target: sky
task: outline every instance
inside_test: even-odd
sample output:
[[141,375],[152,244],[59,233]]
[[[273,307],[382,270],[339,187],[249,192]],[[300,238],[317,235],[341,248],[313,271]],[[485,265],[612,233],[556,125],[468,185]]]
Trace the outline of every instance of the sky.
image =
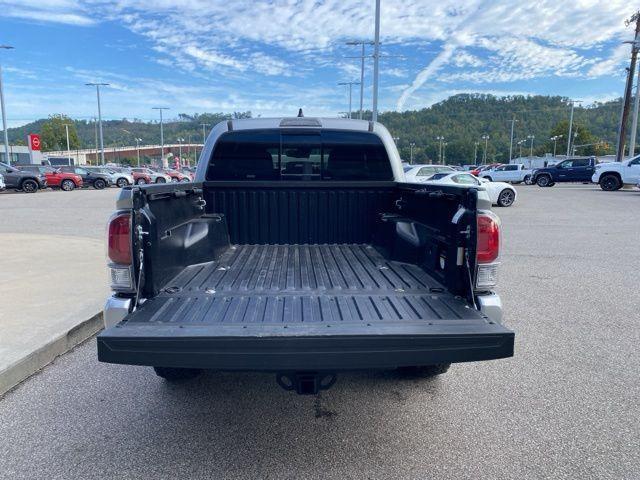
[[[307,116],[336,116],[348,109],[348,88],[337,83],[360,80],[360,47],[346,45],[347,40],[374,40],[374,0],[118,0],[109,2],[100,0],[0,0],[0,43],[14,46],[15,50],[0,50],[8,123],[12,127],[59,112],[77,119],[92,119],[97,113],[95,90],[83,85],[88,82],[109,82],[102,92],[102,118],[157,119],[156,105],[171,108],[164,115],[171,118],[183,113],[250,111],[256,116],[295,115],[301,106]],[[621,42],[632,39],[633,29],[624,22],[633,12],[629,0],[540,0],[533,3],[513,0],[382,0],[379,108],[383,111],[422,109],[458,93],[475,92],[499,95],[530,94],[559,95],[591,102],[622,97],[630,46]],[[372,47],[367,45],[364,87],[364,108],[372,108]],[[359,107],[359,86],[353,86],[353,110]]]

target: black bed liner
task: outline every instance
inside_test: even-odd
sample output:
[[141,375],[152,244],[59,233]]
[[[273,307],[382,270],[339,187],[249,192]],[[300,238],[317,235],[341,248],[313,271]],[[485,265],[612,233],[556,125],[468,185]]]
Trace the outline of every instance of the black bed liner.
[[513,332],[491,321],[464,300],[451,294],[417,265],[386,260],[377,249],[367,244],[341,244],[337,245],[250,245],[232,246],[216,261],[187,267],[163,288],[159,295],[147,301],[121,324],[105,331],[98,337],[99,359],[107,362],[163,366],[258,370],[285,370],[377,368],[491,359],[511,356],[513,352]]
[[148,302],[137,312],[130,316],[129,322],[151,322],[193,324],[252,324],[274,323],[279,324],[321,322],[329,323],[408,321],[477,318],[482,317],[476,310],[468,308],[465,302],[448,293],[418,266],[400,262],[388,261],[371,245],[253,245],[233,246],[217,261],[188,267],[169,283],[158,296]]

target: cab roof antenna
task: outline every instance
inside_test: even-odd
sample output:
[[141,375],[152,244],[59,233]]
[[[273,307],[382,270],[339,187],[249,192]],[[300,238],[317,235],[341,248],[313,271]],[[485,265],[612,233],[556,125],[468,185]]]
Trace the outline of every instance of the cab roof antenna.
[[297,117],[304,117],[304,115],[302,109],[303,108],[299,108],[299,113],[298,111]]

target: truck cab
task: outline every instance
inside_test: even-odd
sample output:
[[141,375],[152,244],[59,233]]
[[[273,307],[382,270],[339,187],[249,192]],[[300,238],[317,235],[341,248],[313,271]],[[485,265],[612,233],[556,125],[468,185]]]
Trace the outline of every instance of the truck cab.
[[593,157],[589,158],[577,158],[564,160],[552,166],[534,170],[533,175],[533,180],[539,187],[550,187],[559,182],[576,182],[589,183],[595,171],[596,159]]
[[364,369],[406,369],[426,375],[443,374],[451,363],[505,358],[513,355],[514,333],[502,325],[502,303],[495,291],[501,246],[500,223],[482,186],[406,184],[400,158],[390,134],[381,124],[355,119],[293,118],[232,120],[218,124],[210,133],[200,157],[194,182],[125,187],[120,193],[108,230],[108,254],[113,293],[104,309],[105,330],[98,336],[98,359],[103,362],[154,367],[156,374],[169,381],[192,377],[204,369],[273,372],[280,387],[302,394],[313,394],[334,384],[339,372]]

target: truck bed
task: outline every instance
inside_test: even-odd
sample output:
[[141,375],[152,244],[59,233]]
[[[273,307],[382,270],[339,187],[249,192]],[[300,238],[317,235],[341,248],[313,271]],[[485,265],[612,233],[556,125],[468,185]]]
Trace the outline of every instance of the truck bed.
[[366,368],[392,368],[403,366],[482,360],[507,357],[513,355],[513,333],[447,291],[417,265],[388,260],[373,246],[366,244],[335,244],[329,245],[232,245],[216,261],[187,267],[165,286],[160,294],[144,303],[120,324],[101,333],[98,338],[99,359],[106,362],[145,365],[233,370],[303,371],[312,370],[333,371]]
[[432,278],[416,265],[386,260],[373,246],[366,244],[341,244],[333,245],[233,245],[216,261],[187,267],[164,287],[160,294],[146,303],[130,317],[129,322],[143,323],[242,325],[246,331],[247,326],[271,324],[281,325],[319,323],[336,328],[346,324],[416,322],[427,322],[431,320],[459,320],[481,318],[480,313],[467,307],[465,302],[448,293]]

